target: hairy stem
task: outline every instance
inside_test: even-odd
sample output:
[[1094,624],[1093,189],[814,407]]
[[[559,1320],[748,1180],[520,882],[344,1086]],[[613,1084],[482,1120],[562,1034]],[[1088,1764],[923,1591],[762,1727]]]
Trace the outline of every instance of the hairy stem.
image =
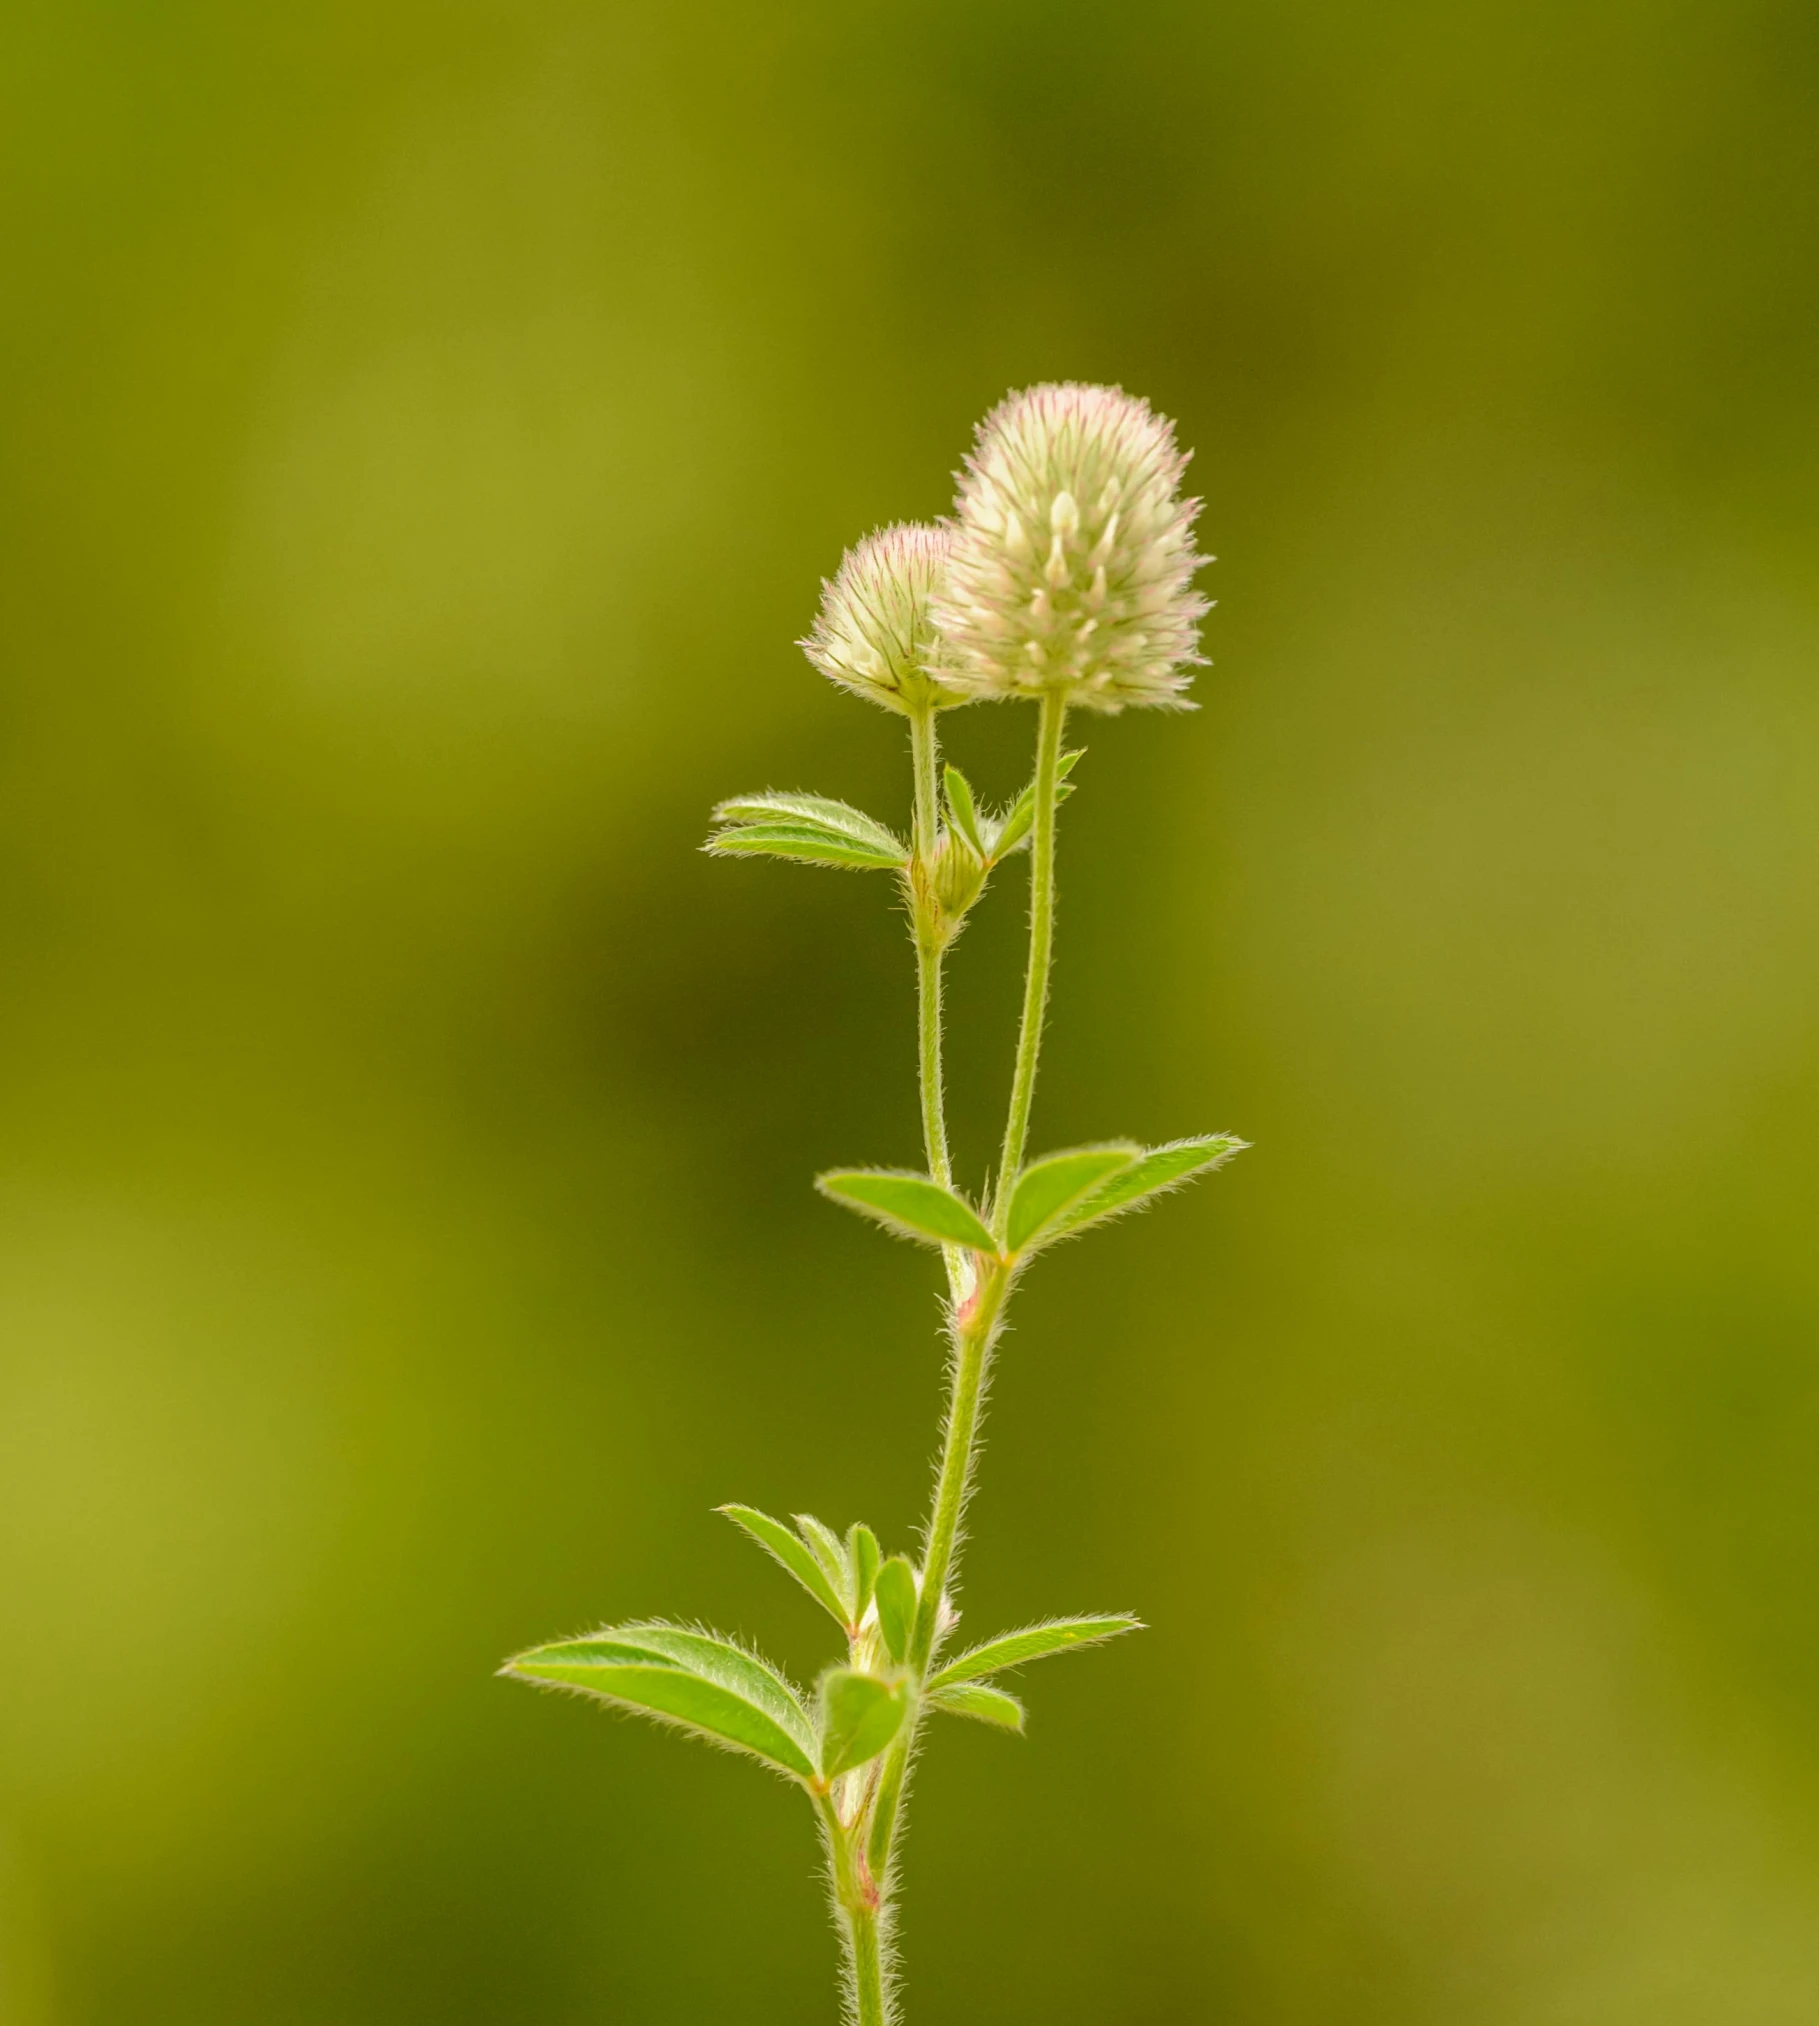
[[989,1362],[1009,1284],[1009,1269],[994,1261],[985,1267],[972,1294],[955,1313],[953,1378],[934,1504],[927,1534],[917,1616],[911,1640],[910,1664],[919,1677],[926,1667],[935,1642],[941,1597],[952,1573],[962,1517],[970,1491]]
[[1030,942],[1017,1054],[992,1216],[1000,1232],[1025,1151],[1049,988],[1054,921],[1056,816],[1060,758],[1067,705],[1062,692],[1045,691],[1040,706],[1033,834],[1031,847]]
[[866,1851],[869,1868],[887,1902],[892,1889],[895,1840],[917,1718],[915,1712],[885,1756],[872,1806]]
[[[1009,1286],[1009,1269],[995,1264],[985,1268],[973,1294],[955,1312],[952,1386],[933,1510],[927,1536],[917,1615],[912,1632],[909,1665],[918,1681],[927,1673],[939,1624],[940,1601],[953,1569],[961,1522],[970,1487],[990,1360]],[[885,1756],[869,1814],[865,1859],[883,1901],[888,1904],[895,1882],[895,1847],[902,1816],[902,1800],[922,1714],[916,1710]]]
[[[973,1476],[990,1359],[1010,1287],[1010,1269],[996,1262],[979,1270],[977,1282],[949,1248],[949,1271],[954,1300],[954,1361],[941,1460],[928,1530],[909,1664],[919,1680],[927,1672],[939,1626],[941,1600],[953,1573],[962,1520]],[[1031,936],[1018,1048],[994,1209],[1000,1227],[1026,1144],[1049,981],[1053,940],[1056,809],[1066,704],[1053,692],[1042,699],[1038,733],[1030,908]],[[940,1081],[940,945],[923,937],[918,913],[924,1118],[931,1175],[949,1181]],[[891,1890],[904,1791],[920,1713],[913,1716],[886,1756],[871,1808],[866,1848],[871,1873],[886,1896]],[[934,837],[934,725],[912,722],[918,840]]]
[[844,1825],[830,1796],[821,1794],[816,1803],[825,1836],[833,1892],[845,1946],[844,1979],[852,2026],[887,2026],[892,2015],[880,1928],[880,1902],[858,1850],[861,1825]]
[[885,2026],[892,2011],[887,1997],[878,1912],[859,1908],[850,1914],[850,1943],[853,1965],[853,1995],[856,2026]]
[[[937,788],[938,754],[935,714],[931,709],[910,717],[914,784],[913,864],[910,885],[918,980],[918,1035],[919,1081],[925,1154],[930,1175],[944,1187],[951,1186],[951,1162],[946,1125],[942,1046],[942,968],[945,948],[930,891],[939,836]],[[951,1294],[958,1300],[964,1291],[965,1260],[960,1248],[943,1248]]]

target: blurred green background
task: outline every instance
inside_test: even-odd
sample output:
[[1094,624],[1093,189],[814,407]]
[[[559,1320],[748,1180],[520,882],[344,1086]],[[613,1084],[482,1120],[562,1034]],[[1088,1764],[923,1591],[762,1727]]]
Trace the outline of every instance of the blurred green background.
[[[832,1958],[806,1809],[755,1770],[491,1678],[508,1650],[609,1617],[668,1610],[751,1632],[803,1672],[824,1653],[812,1609],[708,1508],[731,1496],[907,1536],[924,1500],[940,1371],[929,1270],[809,1194],[817,1166],[915,1156],[908,948],[881,881],[699,857],[710,803],[767,784],[905,808],[896,727],[820,683],[792,647],[843,544],[883,519],[939,513],[974,419],[1008,387],[1059,375],[1120,381],[1179,418],[1217,565],[1200,715],[1096,723],[1064,831],[1061,972],[1037,1141],[1236,1128],[1257,1150],[1189,1199],[1060,1256],[1031,1282],[1002,1370],[963,1601],[980,1629],[1063,1608],[1134,1607],[1152,1632],[1034,1677],[1028,1742],[951,1726],[920,1776],[905,1916],[913,2019],[1176,2026],[1789,2026],[1819,2017],[1819,375],[1819,14],[1793,0],[872,5],[18,0],[4,15],[0,790],[0,2009],[10,2026],[365,2026],[832,2021]],[[1022,903],[1008,880],[957,950],[954,1103],[968,1172],[985,1164],[1010,1049]],[[1022,777],[1030,712],[952,720],[955,752],[994,793]]]

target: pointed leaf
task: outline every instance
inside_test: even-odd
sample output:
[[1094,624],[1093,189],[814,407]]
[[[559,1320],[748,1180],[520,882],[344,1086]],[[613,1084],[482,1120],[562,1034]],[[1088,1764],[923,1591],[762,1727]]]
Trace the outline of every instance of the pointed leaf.
[[847,836],[852,841],[894,856],[897,863],[907,861],[907,847],[883,824],[851,806],[829,798],[794,793],[768,793],[724,801],[713,812],[715,821],[721,826],[770,822],[805,823]]
[[648,1624],[609,1628],[590,1638],[553,1643],[517,1656],[502,1671],[517,1678],[578,1690],[613,1705],[689,1731],[712,1743],[748,1753],[797,1778],[813,1777],[816,1748],[812,1729],[797,1694],[779,1674],[728,1641],[674,1627]]
[[847,838],[839,833],[806,825],[776,823],[738,826],[715,834],[703,848],[715,855],[768,855],[805,863],[824,864],[851,869],[890,869],[902,866],[902,855]]
[[722,1635],[656,1621],[642,1621],[618,1628],[612,1636],[632,1637],[640,1644],[741,1695],[768,1712],[806,1744],[813,1734],[808,1712],[798,1691],[774,1666]]
[[1141,1621],[1124,1613],[1099,1617],[1049,1621],[1001,1635],[955,1658],[938,1672],[929,1686],[937,1690],[973,1680],[1053,1654],[1102,1642],[1142,1627]]
[[830,1779],[867,1762],[885,1749],[900,1730],[910,1704],[907,1686],[890,1684],[870,1675],[839,1668],[830,1671],[822,1683],[823,1727],[821,1745],[821,1772]]
[[947,804],[955,827],[982,861],[988,857],[982,840],[977,806],[970,785],[960,770],[950,764],[945,769],[944,776]]
[[848,1622],[842,1598],[818,1559],[790,1527],[750,1507],[730,1503],[716,1509],[748,1533],[844,1627]]
[[875,1601],[880,1631],[892,1659],[900,1663],[907,1658],[918,1602],[918,1584],[915,1572],[906,1558],[898,1556],[885,1561],[876,1576]]
[[842,1623],[849,1625],[855,1624],[857,1614],[851,1610],[851,1572],[847,1562],[844,1542],[813,1515],[797,1514],[795,1518],[797,1530],[835,1589],[842,1606]]
[[[995,863],[1019,849],[1027,841],[1033,825],[1035,784],[1032,780],[999,819],[991,845],[990,861]],[[1083,754],[1083,748],[1061,755],[1056,779],[1063,784]],[[1073,792],[1071,786],[1061,785],[1058,789],[1057,805]]]
[[1009,1251],[1018,1252],[1050,1232],[1074,1203],[1122,1172],[1140,1157],[1143,1150],[1133,1142],[1117,1142],[1054,1153],[1028,1166],[1018,1178],[1009,1206],[1006,1241]]
[[853,1574],[853,1607],[855,1624],[863,1618],[871,1601],[882,1557],[879,1544],[873,1531],[862,1523],[855,1523],[849,1530],[847,1542],[847,1559]]
[[956,1683],[947,1687],[931,1690],[926,1698],[930,1707],[973,1718],[1021,1733],[1025,1722],[1025,1708],[1017,1698],[1002,1690],[976,1683]]
[[930,1244],[956,1244],[995,1254],[996,1243],[976,1212],[957,1195],[924,1175],[888,1170],[835,1171],[817,1177],[816,1185],[825,1195],[880,1222],[897,1234]]
[[1059,1220],[1053,1236],[1069,1235],[1091,1224],[1131,1211],[1219,1166],[1249,1144],[1228,1133],[1187,1139],[1144,1151],[1135,1162],[1100,1188],[1072,1204]]

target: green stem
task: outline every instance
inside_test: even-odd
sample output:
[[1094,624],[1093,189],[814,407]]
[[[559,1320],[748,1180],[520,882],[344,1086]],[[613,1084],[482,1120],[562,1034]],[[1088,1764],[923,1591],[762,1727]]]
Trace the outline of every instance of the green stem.
[[[947,1247],[953,1314],[954,1355],[951,1388],[908,1662],[918,1683],[926,1675],[937,1638],[941,1600],[951,1578],[974,1469],[991,1356],[1011,1283],[1011,1267]],[[1027,1140],[1052,959],[1057,791],[1067,703],[1052,692],[1043,697],[1039,718],[1031,882],[1031,936],[1017,1054],[993,1214],[1000,1231]],[[875,1903],[889,1896],[903,1796],[920,1714],[916,1714],[887,1753],[871,1805],[862,1817],[871,1894],[859,1891],[854,1852],[829,1804],[826,1809],[836,1889],[847,1922],[852,1996],[858,2026],[882,2026],[887,2014]],[[935,731],[932,712],[911,719],[915,788],[915,829],[911,887],[918,957],[920,1071],[925,1144],[930,1174],[945,1186],[952,1185],[941,1078],[941,941],[926,892],[938,834]]]
[[878,1913],[859,1909],[850,1915],[850,1943],[853,1960],[854,2000],[857,2026],[885,2026],[890,2014],[886,1998]]
[[[951,1162],[946,1125],[942,1045],[942,971],[944,947],[930,892],[939,834],[937,787],[938,756],[935,712],[926,710],[910,717],[914,786],[913,862],[910,889],[918,980],[918,1059],[923,1132],[928,1173],[945,1188],[951,1186]],[[943,1248],[952,1295],[960,1298],[966,1266],[960,1248]]]
[[945,1187],[951,1186],[951,1167],[945,1127],[942,1059],[942,953],[918,932],[917,943],[919,1005],[919,1054],[924,1135],[929,1174]]
[[896,1831],[917,1718],[914,1712],[885,1757],[871,1810],[867,1852],[868,1865],[883,1897],[888,1901],[891,1891]]
[[934,711],[926,710],[912,714],[910,722],[914,784],[914,821],[913,842],[916,855],[923,863],[931,865],[939,830],[939,806],[937,786],[937,734]]
[[1056,818],[1060,760],[1067,705],[1064,692],[1045,691],[1040,706],[1032,852],[1029,953],[1017,1054],[993,1209],[994,1226],[1000,1230],[1025,1152],[1049,988],[1054,920]]
[[1009,1285],[1009,1269],[996,1261],[984,1267],[975,1290],[954,1316],[955,1350],[952,1387],[935,1499],[926,1541],[917,1616],[908,1661],[919,1678],[925,1669],[934,1646],[941,1597],[951,1575],[962,1516],[970,1491],[990,1354]]
[[910,718],[914,780],[914,819],[911,899],[918,969],[919,1033],[919,1076],[925,1148],[930,1174],[945,1187],[951,1184],[951,1170],[945,1120],[942,1056],[942,945],[929,891],[940,834],[936,788],[937,738],[934,713],[926,710]]
[[857,1851],[859,1824],[850,1829],[842,1823],[831,1796],[822,1793],[816,1801],[826,1839],[831,1877],[846,1946],[846,1981],[854,2026],[887,2026],[890,2015],[880,1930],[881,1912],[878,1893],[871,1888]]
[[[952,1576],[960,1528],[972,1480],[991,1353],[1009,1291],[1010,1269],[995,1263],[985,1268],[969,1294],[949,1258],[955,1301],[952,1385],[909,1662],[918,1679],[926,1672],[937,1634],[941,1598]],[[1031,880],[1031,938],[1016,1062],[993,1215],[1002,1220],[1026,1144],[1052,960],[1057,792],[1066,710],[1064,698],[1050,692],[1040,703]],[[901,1803],[920,1718],[914,1715],[885,1758],[871,1810],[867,1854],[872,1875],[886,1894],[890,1892]],[[946,1148],[940,1096],[939,948],[926,953],[920,934],[917,947],[923,967],[922,1040],[924,1110],[931,1174],[946,1182]],[[918,833],[930,835],[934,784],[934,726],[912,723],[917,774]]]
[[[991,1353],[1009,1286],[1010,1270],[996,1263],[986,1268],[975,1292],[956,1310],[953,1379],[934,1506],[928,1531],[917,1613],[907,1662],[919,1682],[927,1672],[938,1626],[940,1601],[952,1571],[961,1522],[970,1488]],[[907,1775],[922,1714],[915,1710],[886,1755],[870,1810],[866,1852],[870,1873],[887,1904],[894,1886],[895,1848]]]

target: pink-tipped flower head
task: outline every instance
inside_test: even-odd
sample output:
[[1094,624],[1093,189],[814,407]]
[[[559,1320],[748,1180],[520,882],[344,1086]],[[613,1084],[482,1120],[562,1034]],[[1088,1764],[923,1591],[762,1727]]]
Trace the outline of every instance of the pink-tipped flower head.
[[821,606],[811,634],[800,643],[811,662],[832,681],[880,705],[906,714],[970,703],[973,694],[951,682],[951,654],[934,629],[930,613],[933,594],[945,571],[951,536],[945,527],[899,523],[870,534],[846,553],[832,582],[824,582]]
[[1042,385],[1011,395],[984,421],[960,481],[949,566],[934,599],[934,620],[958,664],[951,679],[979,697],[1033,696],[1060,690],[1073,703],[1111,713],[1128,706],[1181,707],[1197,653],[1198,622],[1208,608],[1191,583],[1202,562],[1191,539],[1198,503],[1179,496],[1187,456],[1176,448],[1172,423],[1118,388],[1068,383]]

